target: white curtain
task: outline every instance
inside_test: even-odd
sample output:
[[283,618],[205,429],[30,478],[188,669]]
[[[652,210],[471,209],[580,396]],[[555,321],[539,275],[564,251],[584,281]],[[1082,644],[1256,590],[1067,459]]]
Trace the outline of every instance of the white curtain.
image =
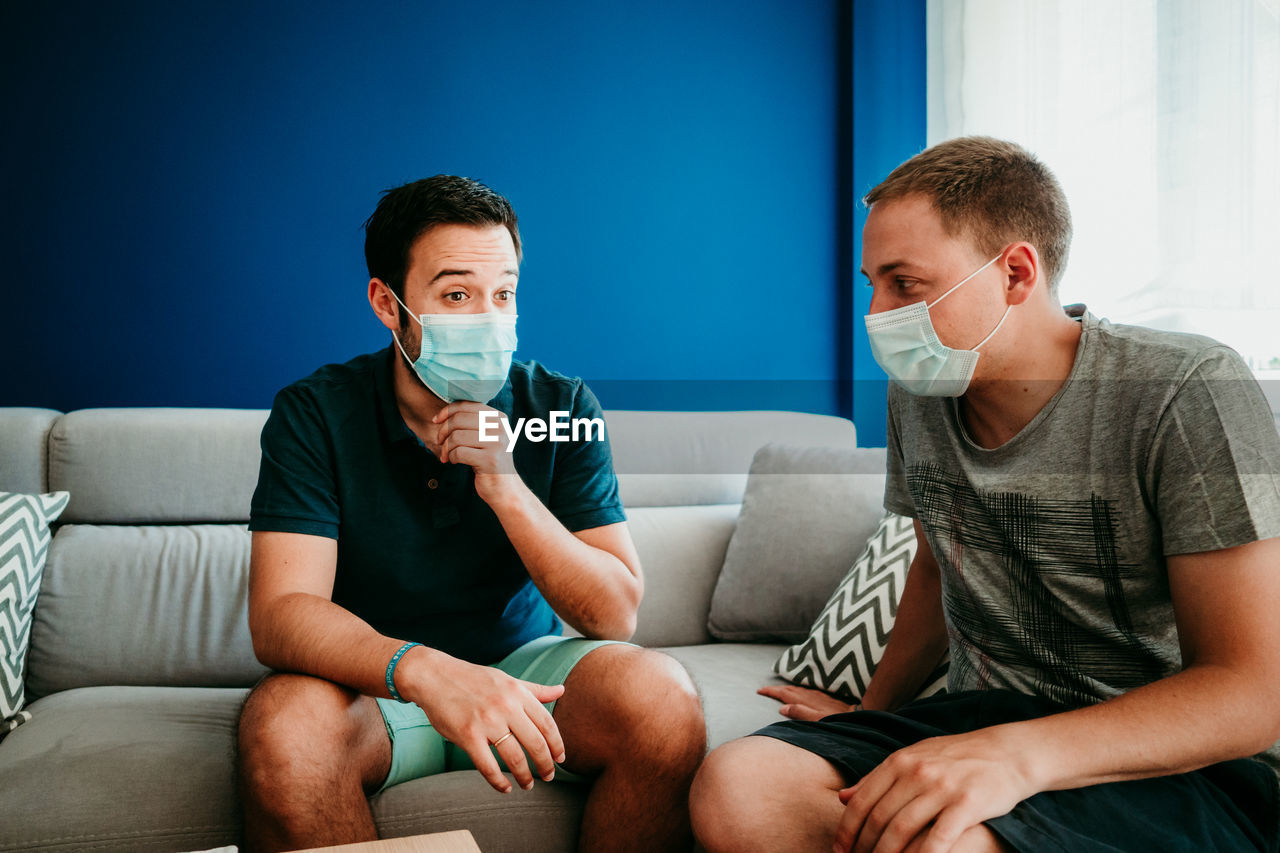
[[1210,335],[1236,348],[1262,377],[1280,377],[1280,0],[928,0],[929,144],[960,135],[983,134],[1014,140],[1034,152],[1055,171],[1071,203],[1076,235],[1060,295],[1064,303],[1085,302],[1094,313],[1117,321]]

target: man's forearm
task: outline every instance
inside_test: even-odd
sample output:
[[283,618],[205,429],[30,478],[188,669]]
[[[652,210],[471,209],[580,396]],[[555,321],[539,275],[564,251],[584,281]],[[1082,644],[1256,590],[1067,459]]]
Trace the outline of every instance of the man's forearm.
[[[261,662],[274,669],[317,676],[352,688],[364,694],[385,698],[389,696],[385,683],[385,666],[404,641],[384,636],[349,611],[327,599],[308,593],[292,593],[278,598],[265,607],[253,624],[253,643],[256,654]],[[423,650],[415,648],[408,654],[420,654]]]
[[893,710],[916,696],[930,672],[936,667],[947,647],[947,638],[941,600],[940,578],[935,568],[916,560],[910,567],[889,641],[861,703],[864,708],[875,710]]
[[524,563],[531,577],[553,609],[585,636],[602,639],[629,639],[635,630],[635,617],[642,591],[641,581],[617,556],[583,542],[568,531],[534,494],[521,484],[504,499],[492,505],[509,539]]
[[1104,703],[1025,722],[1003,725],[986,730],[1000,741],[1036,790],[1053,790],[1182,773],[1225,760],[1252,755],[1269,748],[1280,734],[1276,721],[1276,690],[1253,674],[1220,666],[1192,666],[1177,674],[1132,690]]

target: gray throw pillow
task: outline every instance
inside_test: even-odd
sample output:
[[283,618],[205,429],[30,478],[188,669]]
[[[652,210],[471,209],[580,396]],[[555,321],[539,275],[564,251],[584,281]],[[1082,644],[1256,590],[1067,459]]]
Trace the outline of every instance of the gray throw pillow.
[[24,701],[24,670],[30,636],[32,614],[39,590],[50,539],[50,526],[67,507],[68,492],[34,495],[0,492],[0,737],[30,716],[21,711]]
[[821,448],[767,444],[754,455],[738,520],[713,594],[707,630],[721,640],[797,642],[804,639],[831,592],[876,527],[882,515],[885,462],[885,448]]
[[[821,689],[852,703],[860,701],[882,656],[892,628],[910,564],[916,552],[917,544],[912,519],[886,512],[879,527],[868,540],[865,548],[834,592],[804,641],[786,650],[775,664],[774,672],[784,679],[803,686]],[[945,658],[928,677],[918,697],[933,695],[945,689],[949,658]]]

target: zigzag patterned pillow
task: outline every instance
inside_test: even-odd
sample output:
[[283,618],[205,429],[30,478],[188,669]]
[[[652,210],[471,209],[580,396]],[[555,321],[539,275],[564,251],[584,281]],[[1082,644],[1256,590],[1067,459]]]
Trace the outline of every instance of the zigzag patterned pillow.
[[[784,679],[803,686],[821,689],[852,703],[860,700],[882,655],[892,628],[909,567],[917,549],[912,519],[887,512],[877,529],[816,620],[806,640],[787,649],[774,665],[774,672]],[[945,690],[948,659],[944,659],[928,678],[920,698]]]
[[29,495],[0,492],[0,737],[31,716],[21,711],[24,700],[24,671],[31,626],[31,619],[40,585],[50,540],[50,524],[58,518],[67,505],[69,494],[64,492],[40,495]]

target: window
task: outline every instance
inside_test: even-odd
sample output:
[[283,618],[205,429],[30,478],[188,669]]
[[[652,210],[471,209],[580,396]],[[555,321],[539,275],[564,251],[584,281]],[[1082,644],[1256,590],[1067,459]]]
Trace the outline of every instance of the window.
[[1237,348],[1260,378],[1280,379],[1280,44],[1280,0],[943,0],[928,0],[929,144],[960,135],[985,134],[1013,140],[1033,151],[1055,171],[1071,204],[1076,233],[1060,295],[1064,303],[1081,302],[1113,321],[1209,335]]

